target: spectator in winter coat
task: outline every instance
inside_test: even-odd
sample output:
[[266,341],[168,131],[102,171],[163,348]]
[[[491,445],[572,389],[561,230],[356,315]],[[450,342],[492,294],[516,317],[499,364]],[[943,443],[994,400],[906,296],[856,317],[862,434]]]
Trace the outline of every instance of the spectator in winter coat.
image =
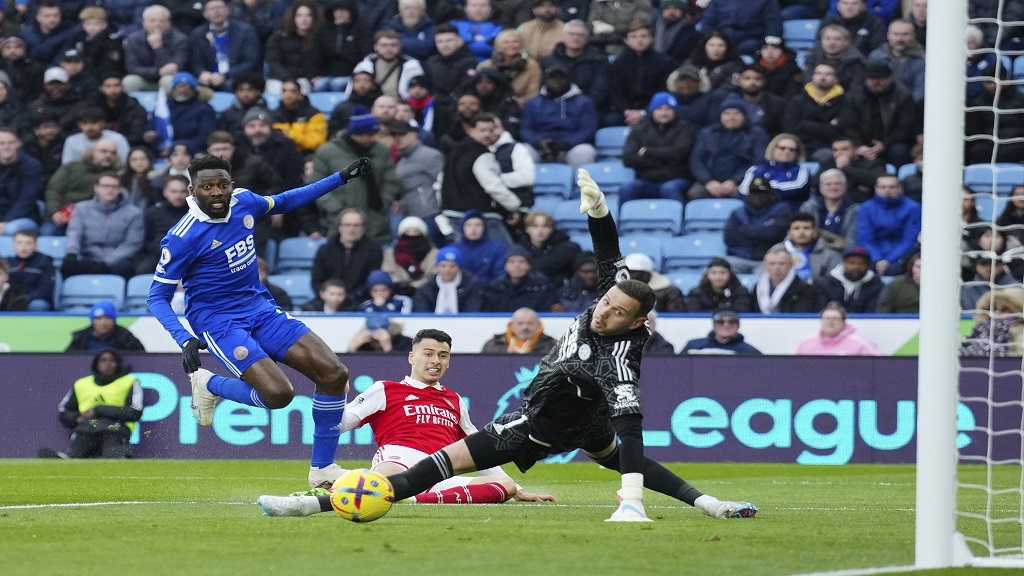
[[169,89],[173,76],[181,71],[187,71],[191,49],[188,35],[171,27],[171,13],[165,6],[154,4],[144,10],[142,20],[142,29],[131,33],[124,40],[125,67],[127,74],[123,79],[125,91],[129,93],[142,90],[155,91],[158,87],[158,82],[163,81],[165,89]]
[[851,203],[846,196],[846,178],[842,171],[832,167],[819,175],[819,195],[808,200],[801,206],[799,211],[811,214],[819,233],[834,250],[845,250],[846,246],[853,246],[857,244],[856,231],[857,215],[861,205]]
[[338,234],[330,236],[326,243],[319,247],[314,257],[311,273],[312,289],[318,292],[324,281],[331,278],[342,280],[346,287],[353,287],[350,291],[353,300],[360,301],[366,298],[362,289],[370,272],[380,268],[382,261],[381,248],[364,234],[366,220],[363,212],[356,208],[348,208],[341,212],[338,219]]
[[980,298],[994,287],[998,289],[1004,289],[1020,283],[1007,268],[1003,250],[992,250],[992,251],[976,253],[972,260],[975,271],[973,277],[962,285],[960,293],[960,306],[963,311],[973,310]]
[[814,289],[796,275],[790,255],[783,246],[774,246],[764,255],[763,270],[758,279],[754,294],[754,311],[764,314],[802,313],[813,312],[815,308],[815,296]]
[[809,284],[817,284],[819,280],[826,278],[833,269],[841,265],[843,260],[840,253],[828,247],[827,242],[819,235],[814,223],[814,218],[811,214],[800,212],[790,215],[786,238],[782,244],[791,255],[797,276]]
[[[347,91],[354,72],[354,67],[371,49],[373,32],[376,28],[367,26],[361,21],[356,0],[329,0],[324,6],[324,22],[319,36],[324,46],[324,60],[325,66],[322,77],[313,86],[313,92],[334,91]],[[371,101],[363,104],[370,106]]]
[[783,128],[788,132],[798,136],[805,146],[811,159],[820,163],[826,162],[832,154],[829,147],[834,140],[852,131],[856,122],[856,106],[850,99],[843,86],[839,85],[836,70],[832,65],[822,63],[815,67],[811,82],[805,85],[803,90],[791,99],[786,110]]
[[760,64],[750,64],[743,67],[736,82],[735,93],[742,98],[746,109],[747,118],[752,125],[761,126],[768,134],[777,134],[781,132],[788,99],[767,90],[766,85],[768,74]]
[[25,289],[27,302],[27,309],[31,311],[48,311],[52,308],[55,279],[55,270],[52,257],[38,252],[37,235],[33,230],[23,230],[13,235],[13,244],[14,256],[6,258],[10,279],[19,284]]
[[399,13],[385,24],[385,29],[391,29],[399,34],[403,52],[410,57],[422,62],[435,53],[435,22],[426,15],[426,4],[424,0],[400,0],[398,3]]
[[397,240],[395,246],[384,249],[381,269],[390,275],[395,284],[395,291],[401,294],[410,295],[419,287],[427,282],[433,274],[438,250],[429,240],[427,223],[415,216],[407,216],[400,221],[397,228]]
[[135,98],[125,93],[122,80],[119,74],[112,72],[108,72],[100,77],[99,89],[93,96],[91,103],[101,108],[105,116],[106,126],[122,135],[126,138],[129,145],[136,146],[145,144],[145,135],[148,125],[148,119],[147,112]]
[[712,312],[723,309],[727,309],[739,312],[750,312],[753,306],[750,293],[732,271],[731,266],[727,259],[715,257],[711,259],[708,263],[699,284],[691,290],[686,297],[687,312]]
[[736,41],[741,53],[751,55],[759,49],[763,40],[767,36],[782,37],[782,21],[778,0],[713,0],[705,10],[701,18],[701,24],[704,30],[720,29]]
[[774,191],[765,178],[755,178],[751,183],[744,205],[736,209],[727,219],[723,231],[723,235],[727,250],[726,258],[737,273],[748,273],[756,271],[769,248],[782,241],[789,227],[790,211],[787,204],[779,201]]
[[858,214],[857,236],[860,243],[874,258],[874,270],[879,276],[895,275],[901,272],[895,265],[899,260],[908,256],[916,245],[921,228],[921,205],[905,196],[896,175],[883,174],[876,179],[875,196],[862,204]]
[[262,62],[261,58],[260,41],[254,28],[241,20],[229,19],[229,9],[226,0],[206,0],[203,4],[203,16],[207,23],[192,30],[190,38],[191,56],[191,71],[197,77],[199,84],[216,90],[231,91],[233,87],[233,81],[239,74],[260,69]]
[[871,256],[864,248],[856,247],[845,251],[842,263],[834,268],[814,286],[818,293],[819,305],[823,307],[830,302],[839,302],[849,311],[855,313],[872,313],[876,311],[878,300],[885,286],[871,268]]
[[464,85],[476,75],[477,60],[456,29],[449,22],[437,26],[434,33],[434,40],[437,53],[427,58],[423,65],[428,81],[433,93],[434,119],[433,134],[439,138],[446,134],[455,114],[455,102]]
[[504,261],[508,246],[497,240],[489,238],[485,221],[483,214],[476,210],[467,210],[459,224],[459,229],[462,237],[451,245],[457,249],[460,256],[459,267],[470,272],[485,286],[504,274]]
[[53,0],[44,0],[37,5],[35,14],[31,22],[25,22],[22,26],[19,36],[24,39],[28,46],[32,57],[36,60],[43,63],[54,63],[59,55],[72,47],[81,34],[81,28],[74,22],[69,20],[78,14],[74,14],[69,18],[65,18],[58,3]]
[[436,273],[417,289],[414,298],[414,312],[427,312],[444,315],[450,315],[468,312],[479,312],[482,308],[482,286],[473,274],[461,266],[462,258],[459,250],[451,245],[438,250],[435,267]]
[[868,54],[868,61],[878,60],[887,62],[892,70],[896,80],[911,93],[915,102],[920,103],[924,100],[924,86],[925,71],[924,50],[916,43],[913,25],[903,19],[896,19],[889,24],[887,35],[887,42]]
[[444,157],[440,152],[423,144],[418,138],[418,131],[409,121],[404,122],[395,122],[390,125],[390,132],[394,139],[393,143],[397,154],[396,174],[401,184],[402,193],[399,200],[403,214],[420,218],[425,222],[430,236],[434,238],[439,237],[434,219],[440,212],[436,195],[433,185],[444,167]]
[[596,150],[592,144],[597,128],[597,118],[591,101],[576,85],[572,84],[567,67],[555,65],[547,69],[544,75],[544,85],[539,95],[527,102],[523,111],[520,138],[529,146],[535,162],[558,162],[567,163],[575,169],[596,159]]
[[405,99],[409,98],[409,91],[408,86],[411,79],[425,74],[419,61],[402,53],[402,47],[399,34],[393,30],[381,30],[374,35],[373,53],[369,54],[354,67],[353,73],[363,71],[371,73],[375,82],[385,94]]
[[514,312],[509,322],[505,333],[495,335],[482,346],[481,354],[531,354],[544,355],[554,348],[558,341],[554,338],[545,334],[543,324],[535,311],[529,308],[520,308]]
[[369,298],[356,306],[356,310],[367,314],[376,313],[390,315],[411,313],[413,305],[412,299],[407,296],[396,294],[394,282],[389,274],[383,270],[374,270],[368,275],[364,290]]
[[60,125],[65,134],[70,134],[76,131],[76,122],[79,111],[84,105],[83,100],[71,84],[68,73],[60,67],[54,66],[47,69],[43,77],[43,93],[37,98],[28,104],[28,110],[34,114],[40,114],[55,115],[59,119]]
[[754,56],[755,62],[765,70],[766,78],[766,86],[768,91],[781,97],[790,98],[798,92],[804,83],[801,79],[802,71],[796,60],[796,53],[785,45],[784,40],[779,36],[769,35],[764,38],[761,48]]
[[168,177],[164,184],[162,192],[163,200],[147,208],[144,213],[145,233],[142,250],[138,257],[135,272],[139,274],[152,273],[156,266],[160,255],[160,244],[167,233],[188,211],[187,198],[189,194],[189,181],[187,177],[177,175]]
[[746,119],[745,108],[741,98],[731,95],[724,99],[719,107],[719,121],[700,130],[689,160],[690,169],[694,182],[687,194],[690,199],[707,198],[739,197],[738,187],[747,169],[764,156],[765,149],[768,143],[768,136],[762,128],[750,126]]
[[920,254],[913,254],[909,260],[907,273],[894,278],[885,288],[879,299],[877,313],[910,314],[918,314],[920,306],[920,295],[921,261]]
[[678,102],[670,92],[660,92],[655,94],[648,108],[648,115],[629,132],[623,151],[623,163],[636,171],[636,179],[623,185],[619,192],[620,204],[639,198],[664,198],[685,201],[684,193],[690,186],[689,173],[685,164],[679,160],[689,157],[696,137],[696,130],[692,124],[679,118],[677,110]]
[[597,269],[596,262],[593,252],[587,251],[577,254],[573,266],[573,275],[563,287],[558,291],[559,303],[551,310],[557,312],[579,312],[584,310],[594,303],[602,294],[597,287]]
[[494,40],[503,27],[492,20],[492,6],[490,0],[466,0],[464,13],[465,19],[452,20],[451,24],[456,27],[460,35],[479,61],[483,61],[491,56]]
[[295,142],[299,152],[305,155],[317,151],[328,139],[327,121],[324,115],[317,109],[312,106],[302,91],[301,85],[296,80],[286,80],[281,83],[281,99],[279,107],[272,112],[272,125],[274,129],[282,132]]
[[808,53],[805,59],[803,78],[803,82],[810,82],[815,68],[818,64],[823,63],[831,64],[836,69],[840,85],[851,88],[863,85],[864,64],[865,54],[861,53],[851,42],[851,32],[837,23],[821,27],[818,40]]
[[744,64],[740,53],[734,41],[730,36],[719,30],[710,30],[702,38],[685,62],[694,66],[701,72],[701,90],[718,95],[723,95],[729,92],[733,84],[734,76],[743,68]]
[[119,178],[113,172],[99,174],[94,185],[95,198],[77,203],[68,225],[65,257],[61,267],[64,278],[78,274],[117,274],[127,279],[134,275],[137,255],[143,244],[145,228],[143,211],[131,202],[123,193]]
[[839,302],[830,302],[820,313],[821,325],[819,333],[801,341],[794,354],[801,355],[849,356],[879,356],[883,353],[880,347],[874,342],[867,338],[856,333],[855,327],[846,323],[847,313],[845,308]]
[[518,245],[513,245],[507,250],[504,262],[504,274],[491,282],[484,291],[484,310],[491,312],[512,312],[524,307],[547,312],[557,303],[557,294],[549,278],[533,269],[531,256],[526,249]]
[[660,312],[682,312],[686,310],[685,299],[680,289],[673,285],[666,277],[655,270],[653,261],[649,256],[639,253],[627,254],[624,260],[632,278],[648,284],[654,292],[656,300],[655,309]]
[[60,167],[49,181],[45,193],[45,212],[48,220],[40,227],[40,235],[63,235],[72,211],[71,205],[94,197],[94,181],[100,173],[108,171],[120,171],[121,163],[118,157],[116,145],[112,141],[101,140],[80,160],[64,164]]
[[318,3],[312,0],[298,0],[289,7],[282,18],[280,26],[270,37],[266,45],[265,61],[269,70],[267,86],[268,93],[277,94],[281,93],[281,82],[287,79],[296,79],[303,88],[304,93],[308,93],[314,84],[322,78],[325,65],[325,48],[320,39],[320,33],[323,17]]
[[573,273],[572,267],[581,248],[569,239],[565,233],[556,229],[552,216],[544,211],[532,211],[524,217],[525,233],[519,242],[529,253],[533,262],[533,268],[548,277],[556,288],[560,288]]
[[[701,73],[693,64],[684,64],[670,74],[666,83],[669,92],[675,95],[678,103],[677,111],[680,118],[693,124],[698,130],[706,126],[719,123],[719,106],[721,102],[719,98],[701,90]],[[753,107],[744,101],[749,112]]]
[[609,63],[603,51],[589,43],[589,31],[586,23],[581,20],[570,20],[565,25],[562,32],[561,42],[555,45],[552,53],[540,60],[541,67],[546,70],[556,64],[562,64],[568,68],[571,80],[585,94],[590,98],[599,117],[603,117],[608,111],[609,99]]
[[[646,24],[652,21],[653,8],[651,0],[593,0],[586,18],[591,28],[591,35],[593,44],[601,48],[609,55],[621,55],[627,51],[623,44],[629,46],[628,36],[634,29],[634,24],[639,22]],[[653,35],[653,30],[648,29]]]
[[651,336],[643,348],[644,355],[667,356],[675,355],[675,349],[674,345],[657,332],[657,313],[653,308],[647,315],[647,324],[648,328],[651,333]]
[[[866,0],[839,0],[836,5],[836,13],[828,15],[821,19],[820,24],[821,29],[833,24],[841,26],[847,30],[853,42],[853,46],[862,54],[866,55],[883,44],[886,38],[886,25],[882,20],[868,11]],[[819,43],[821,38],[819,33]]]
[[11,236],[22,230],[38,231],[38,207],[36,203],[40,199],[41,171],[40,163],[22,150],[21,143],[16,131],[9,127],[0,127],[0,235]]
[[145,348],[135,335],[126,328],[116,324],[117,314],[113,302],[107,301],[100,301],[95,304],[91,310],[89,315],[91,322],[89,327],[71,333],[71,340],[65,351],[97,351],[106,348],[112,348],[120,351],[139,352],[144,352]]
[[730,309],[724,308],[716,311],[712,316],[713,328],[707,337],[690,340],[679,354],[684,355],[761,355],[760,351],[744,341],[743,335],[739,333],[740,321],[738,314]]
[[858,124],[862,145],[858,150],[858,155],[873,160],[878,159],[896,166],[901,166],[911,161],[910,149],[919,133],[918,126],[918,108],[909,91],[897,82],[888,63],[881,61],[869,60],[866,67],[864,84],[865,88],[859,104],[859,119]]
[[831,144],[832,156],[820,165],[822,175],[832,169],[839,169],[843,174],[846,190],[846,198],[853,203],[860,204],[869,199],[874,195],[875,182],[879,176],[888,171],[882,158],[877,158],[873,160],[859,154],[858,151],[861,147],[859,141],[853,138],[845,136],[839,136]]
[[[216,111],[208,104],[199,100],[198,95],[199,84],[195,76],[187,72],[180,72],[174,75],[168,101],[168,109],[170,113],[170,122],[173,128],[173,144],[184,144],[193,155],[204,150],[207,136],[216,129]],[[164,155],[169,154],[169,149],[161,150]],[[223,0],[211,0],[216,3]]]
[[696,29],[700,18],[686,0],[662,0],[658,6],[659,10],[654,19],[653,32],[655,38],[654,49],[672,57],[679,61],[685,61],[700,41],[702,34]]
[[43,78],[47,63],[37,62],[28,55],[28,47],[24,40],[16,36],[9,36],[0,43],[0,67],[10,78],[10,89],[14,90],[12,95],[17,103],[23,105],[27,104],[39,96],[43,88]]
[[803,146],[798,137],[788,133],[783,133],[774,137],[769,143],[765,151],[765,162],[757,164],[747,170],[739,187],[740,194],[746,194],[751,181],[756,177],[767,179],[782,201],[786,202],[791,211],[797,211],[802,204],[810,198],[811,180],[809,171],[803,164],[805,159]]
[[534,18],[522,24],[519,29],[523,42],[523,48],[530,57],[539,61],[551,54],[557,44],[561,39],[565,24],[558,18],[559,6],[557,0],[532,0],[532,14]]
[[620,125],[635,126],[643,117],[654,94],[664,89],[668,77],[679,64],[677,60],[653,49],[653,36],[650,26],[645,22],[634,21],[630,25],[625,38],[627,49],[623,50],[610,66],[609,83],[615,89],[611,89],[611,109],[604,119],[603,125]]

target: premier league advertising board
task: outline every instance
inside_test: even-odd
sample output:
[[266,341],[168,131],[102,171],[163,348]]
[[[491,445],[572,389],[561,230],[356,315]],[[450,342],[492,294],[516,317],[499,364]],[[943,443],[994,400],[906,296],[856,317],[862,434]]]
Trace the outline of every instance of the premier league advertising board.
[[[851,463],[909,463],[915,460],[917,358],[769,357],[699,357],[645,357],[640,382],[647,454],[658,461],[721,462],[766,462],[832,465]],[[313,430],[311,411],[312,382],[286,368],[298,394],[287,408],[271,411],[225,401],[218,404],[213,426],[200,428],[190,412],[190,389],[177,354],[151,354],[126,356],[145,391],[145,409],[132,441],[134,458],[308,459]],[[0,457],[34,457],[41,446],[65,450],[70,434],[57,419],[57,408],[75,379],[88,374],[92,355],[6,354],[0,362],[5,401],[0,427]],[[963,371],[957,418],[957,445],[965,459],[988,457],[997,460],[1019,458],[1022,388],[1019,362]],[[478,427],[519,405],[522,392],[537,372],[539,356],[455,355],[443,383],[467,399],[472,417]],[[405,355],[343,355],[351,374],[350,400],[378,379],[401,380],[409,371]],[[338,459],[368,459],[373,455],[372,433],[367,426],[341,435]],[[1001,435],[990,441],[981,431],[990,428],[1018,433]],[[211,356],[203,355],[204,367],[226,374]],[[554,462],[586,458],[571,452],[548,460]]]

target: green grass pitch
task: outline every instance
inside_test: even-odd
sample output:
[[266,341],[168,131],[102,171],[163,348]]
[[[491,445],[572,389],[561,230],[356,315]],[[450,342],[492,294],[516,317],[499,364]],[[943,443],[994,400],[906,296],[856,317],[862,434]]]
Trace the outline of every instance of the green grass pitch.
[[[369,524],[352,524],[330,513],[307,518],[267,518],[254,502],[260,493],[281,494],[304,488],[307,465],[300,461],[185,461],[151,460],[104,461],[0,460],[0,574],[7,576],[130,574],[141,576],[176,575],[342,575],[404,573],[410,576],[468,574],[590,575],[609,574],[776,575],[913,564],[914,474],[913,466],[855,465],[836,467],[754,464],[669,464],[671,468],[703,491],[725,498],[753,500],[761,509],[757,518],[725,521],[708,518],[682,503],[651,492],[645,499],[652,524],[612,524],[603,522],[615,508],[616,475],[593,464],[541,465],[515,478],[530,490],[554,493],[558,504],[511,503],[479,506],[438,506],[397,504],[385,518]],[[959,569],[921,572],[928,575],[1020,574],[1024,571]],[[1021,468],[1006,468],[1004,481],[1017,485]],[[1020,525],[1005,525],[1007,539],[1020,538]],[[983,481],[983,467],[960,473]],[[979,494],[967,506],[984,504]]]

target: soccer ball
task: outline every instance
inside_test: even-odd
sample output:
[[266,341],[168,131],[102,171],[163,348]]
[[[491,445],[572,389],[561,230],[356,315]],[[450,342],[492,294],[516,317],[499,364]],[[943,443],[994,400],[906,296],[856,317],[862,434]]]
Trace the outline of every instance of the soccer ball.
[[394,490],[388,479],[381,474],[367,469],[357,469],[346,473],[337,479],[331,488],[330,501],[335,512],[346,519],[355,522],[370,522],[384,516],[390,509],[394,501]]

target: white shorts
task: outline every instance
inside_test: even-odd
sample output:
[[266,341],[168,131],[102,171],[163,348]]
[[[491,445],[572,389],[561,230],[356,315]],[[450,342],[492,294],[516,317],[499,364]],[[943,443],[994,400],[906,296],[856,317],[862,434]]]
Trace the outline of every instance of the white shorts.
[[[406,470],[418,462],[428,457],[429,455],[416,449],[395,445],[386,445],[378,448],[372,460],[371,469],[376,470],[381,464],[388,463],[396,465]],[[478,477],[459,475],[443,481],[431,487],[426,491],[438,491],[460,486],[465,486]]]

